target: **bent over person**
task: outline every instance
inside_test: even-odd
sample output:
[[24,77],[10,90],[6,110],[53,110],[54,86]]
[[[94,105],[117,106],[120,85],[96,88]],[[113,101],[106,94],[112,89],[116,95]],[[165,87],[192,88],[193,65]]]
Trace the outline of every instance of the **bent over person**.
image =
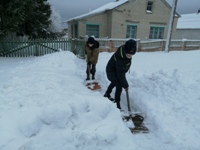
[[93,37],[89,37],[86,43],[85,50],[86,55],[87,55],[86,61],[87,63],[87,67],[86,72],[87,76],[86,80],[90,80],[90,74],[92,74],[92,80],[96,79],[95,78],[96,69],[96,65],[98,61],[99,51],[99,42],[94,39]]
[[[117,50],[112,56],[108,62],[107,66],[106,67],[106,72],[108,80],[111,82],[107,89],[107,90],[104,95],[104,97],[106,97],[110,100],[117,103],[116,104],[116,105],[118,109],[121,109],[120,103],[120,99],[122,90],[123,87],[126,90],[128,90],[129,85],[126,78],[126,74],[128,71],[131,65],[132,56],[136,53],[136,49],[137,45],[136,41],[132,39],[129,39],[124,45],[120,46]],[[110,95],[114,87],[116,87],[115,93],[115,97],[113,99]]]

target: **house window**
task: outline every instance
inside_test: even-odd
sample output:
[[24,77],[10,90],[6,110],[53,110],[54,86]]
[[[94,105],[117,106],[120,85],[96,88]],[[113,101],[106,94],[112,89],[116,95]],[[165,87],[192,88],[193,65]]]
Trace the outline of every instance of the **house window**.
[[75,24],[74,27],[74,37],[77,38],[78,38],[78,24]]
[[96,36],[94,37],[99,38],[99,25],[86,25],[86,35],[91,36]]
[[153,6],[153,2],[152,1],[148,1],[147,4],[146,12],[152,12]]
[[127,25],[126,39],[127,38],[136,38],[137,32],[137,26],[135,25]]
[[163,39],[164,35],[164,27],[150,27],[150,30],[149,39]]

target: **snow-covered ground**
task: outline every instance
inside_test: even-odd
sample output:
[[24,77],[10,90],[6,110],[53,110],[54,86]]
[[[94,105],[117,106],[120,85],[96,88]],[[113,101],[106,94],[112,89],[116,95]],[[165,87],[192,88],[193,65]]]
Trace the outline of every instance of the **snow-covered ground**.
[[[121,119],[120,112],[113,103],[103,97],[103,95],[109,83],[106,77],[105,71],[105,67],[109,59],[113,53],[101,52],[98,60],[96,78],[101,84],[103,90],[94,92],[87,89],[84,85],[86,63],[84,59],[79,59],[70,52],[59,52],[41,57],[21,58],[0,58],[0,143],[0,150],[199,150],[200,148],[200,90],[200,50],[195,51],[177,51],[166,53],[162,52],[138,53],[133,57],[132,66],[127,76],[130,85],[129,92],[132,108],[132,110],[142,112],[145,116],[145,121],[151,132],[147,134],[131,134],[129,130],[124,124]],[[122,109],[127,110],[125,91],[123,91],[121,98]]]

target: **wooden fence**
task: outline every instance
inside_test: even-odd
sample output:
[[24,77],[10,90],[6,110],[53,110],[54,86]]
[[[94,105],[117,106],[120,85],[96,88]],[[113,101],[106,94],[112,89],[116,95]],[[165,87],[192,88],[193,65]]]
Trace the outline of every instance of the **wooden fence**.
[[[0,57],[19,57],[40,56],[56,52],[59,52],[60,50],[65,51],[70,51],[72,52],[79,57],[84,58],[85,54],[84,55],[85,45],[85,40],[83,39],[72,39],[70,40],[63,38],[59,39],[39,39],[31,40],[27,39],[19,40],[6,40],[0,41]],[[141,52],[164,51],[166,42],[167,41],[163,40],[143,41],[137,40],[137,52]],[[170,50],[196,50],[200,49],[200,40],[172,40],[170,44]],[[106,51],[109,52],[114,52],[119,46],[124,44],[127,40],[128,39],[96,39],[100,44],[100,52]]]

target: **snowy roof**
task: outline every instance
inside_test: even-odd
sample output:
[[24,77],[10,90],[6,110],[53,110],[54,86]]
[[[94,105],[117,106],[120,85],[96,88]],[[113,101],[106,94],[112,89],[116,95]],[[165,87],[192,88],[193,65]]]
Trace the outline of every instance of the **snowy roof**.
[[[72,18],[65,21],[66,22],[79,19],[89,16],[97,14],[104,12],[108,10],[111,10],[129,1],[127,0],[118,0],[120,1],[111,2],[96,9],[88,13],[75,17]],[[164,1],[164,3],[170,7],[172,6],[165,0]],[[181,15],[177,12],[175,13],[179,16]]]
[[68,20],[66,22],[73,20],[79,19],[85,17],[92,15],[101,13],[108,10],[111,10],[129,1],[127,0],[122,0],[115,2],[111,2],[96,9],[88,13],[75,17]]
[[180,18],[178,19],[177,28],[178,29],[200,29],[200,14],[194,13],[190,13],[192,14],[182,14]]

